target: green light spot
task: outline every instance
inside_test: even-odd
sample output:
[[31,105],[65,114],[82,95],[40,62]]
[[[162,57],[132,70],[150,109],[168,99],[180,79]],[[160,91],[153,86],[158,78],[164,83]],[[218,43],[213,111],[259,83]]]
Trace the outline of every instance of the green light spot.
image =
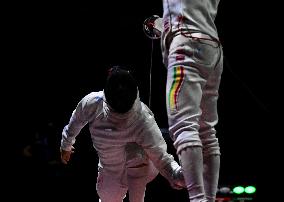
[[239,194],[243,193],[245,189],[243,188],[245,187],[240,186],[236,186],[238,187],[233,188],[233,193]]
[[246,192],[244,193],[251,194],[255,193],[256,189],[254,186],[247,186],[244,191]]

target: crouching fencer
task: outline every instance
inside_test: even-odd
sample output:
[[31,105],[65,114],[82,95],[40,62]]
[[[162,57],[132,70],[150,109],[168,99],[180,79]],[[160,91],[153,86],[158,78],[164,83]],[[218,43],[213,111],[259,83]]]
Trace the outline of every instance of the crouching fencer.
[[167,147],[166,143],[150,109],[144,103],[140,101],[137,83],[131,73],[124,68],[118,67],[113,67],[109,71],[104,90],[97,92],[92,92],[82,98],[73,112],[69,122],[64,128],[62,133],[61,148],[61,159],[64,164],[67,164],[73,151],[73,146],[77,136],[85,125],[88,124],[93,144],[99,158],[97,183],[96,184],[96,190],[101,202],[122,202],[128,191],[130,202],[143,202],[147,183],[153,180],[159,173],[166,178],[172,187],[176,189],[180,189],[184,187],[184,180],[181,168],[175,160],[173,156],[167,153]]

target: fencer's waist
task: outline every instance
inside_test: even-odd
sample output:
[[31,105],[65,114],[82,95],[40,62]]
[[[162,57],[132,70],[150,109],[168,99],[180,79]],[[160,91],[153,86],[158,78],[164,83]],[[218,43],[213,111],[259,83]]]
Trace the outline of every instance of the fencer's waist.
[[195,33],[187,33],[188,36],[190,36],[194,38],[207,39],[207,40],[214,39],[209,35],[198,32]]
[[200,41],[206,43],[213,45],[219,45],[220,43],[218,39],[214,38],[209,35],[202,33],[197,32],[195,33],[190,33],[184,34],[189,37]]

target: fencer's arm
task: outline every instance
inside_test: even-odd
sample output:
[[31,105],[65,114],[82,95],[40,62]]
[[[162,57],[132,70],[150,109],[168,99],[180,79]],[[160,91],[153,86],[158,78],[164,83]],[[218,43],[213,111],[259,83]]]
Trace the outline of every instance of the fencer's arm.
[[76,108],[73,112],[70,119],[68,124],[63,128],[61,142],[61,148],[59,149],[66,151],[71,151],[74,144],[76,140],[76,136],[80,133],[81,129],[87,124],[86,114],[85,112],[85,108],[87,101],[86,97],[79,102]]
[[139,136],[138,144],[140,144],[143,148],[162,176],[163,176],[169,181],[172,186],[176,184],[183,183],[181,178],[180,177],[182,174],[180,165],[175,161],[173,156],[168,153],[167,152],[167,145],[158,126],[154,120],[154,117],[150,114],[148,115],[153,117],[149,118],[153,121],[147,122],[148,126],[143,130]]

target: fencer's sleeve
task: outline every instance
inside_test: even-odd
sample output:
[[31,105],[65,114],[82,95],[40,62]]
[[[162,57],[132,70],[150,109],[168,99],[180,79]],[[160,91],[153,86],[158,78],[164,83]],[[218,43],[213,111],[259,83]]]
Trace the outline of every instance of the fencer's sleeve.
[[173,156],[171,154],[167,153],[167,145],[157,124],[154,119],[153,115],[149,114],[149,117],[147,117],[146,124],[144,128],[143,126],[138,137],[138,143],[142,146],[149,157],[161,174],[163,176],[169,181],[171,182],[176,174],[180,169],[180,168],[179,164],[175,161]]
[[61,149],[65,150],[66,151],[71,151],[72,145],[75,143],[76,137],[80,132],[83,127],[88,123],[88,112],[89,108],[88,106],[88,102],[92,95],[90,94],[86,96],[77,104],[77,106],[73,112],[70,119],[68,124],[63,128],[61,142]]

